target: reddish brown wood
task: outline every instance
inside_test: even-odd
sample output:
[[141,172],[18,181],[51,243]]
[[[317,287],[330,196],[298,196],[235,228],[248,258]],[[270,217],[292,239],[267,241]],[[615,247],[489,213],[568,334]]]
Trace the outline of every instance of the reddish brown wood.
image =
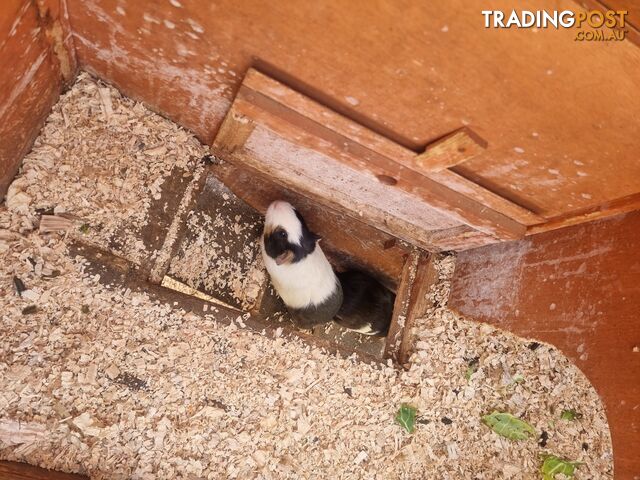
[[468,317],[493,324],[527,338],[534,338],[554,344],[576,363],[592,382],[605,403],[613,440],[616,478],[631,479],[640,475],[640,367],[640,280],[640,211],[537,235],[524,240],[485,247],[461,253],[458,257],[449,305]]
[[18,168],[20,162],[29,149],[59,93],[62,87],[62,79],[57,58],[52,51],[48,39],[43,32],[39,11],[34,3],[22,0],[9,0],[0,4],[0,140],[0,199],[4,197],[7,188]]
[[558,229],[574,225],[604,218],[624,213],[640,210],[640,193],[611,201],[599,206],[569,213],[562,216],[550,219],[544,223],[529,226],[526,233],[532,235],[539,233]]
[[62,472],[45,469],[23,463],[4,461],[0,461],[0,480],[88,480],[88,477],[82,475],[66,473]]
[[[118,0],[68,0],[80,62],[136,99],[141,99],[211,142],[246,72],[252,64],[273,65],[287,80],[352,118],[380,127],[415,153],[433,141],[467,124],[489,143],[486,152],[456,167],[458,173],[508,200],[544,217],[553,217],[640,192],[637,123],[640,50],[630,42],[576,42],[574,29],[485,29],[481,12],[484,2],[459,0],[442,5],[430,2],[400,2],[372,8],[369,2],[330,0],[321,4],[310,2],[272,4],[253,0],[210,2],[203,0],[180,0],[178,8],[169,2],[125,2]],[[553,0],[541,0],[535,8],[549,11],[559,8]]]

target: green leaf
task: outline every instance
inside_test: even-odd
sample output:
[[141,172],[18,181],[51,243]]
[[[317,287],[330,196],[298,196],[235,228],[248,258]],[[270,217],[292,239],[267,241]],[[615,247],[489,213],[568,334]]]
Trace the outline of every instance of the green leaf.
[[495,411],[490,414],[482,417],[482,421],[493,430],[493,431],[502,436],[514,440],[523,440],[528,439],[530,435],[536,435],[535,429],[528,423],[508,413]]
[[582,418],[582,414],[573,409],[564,409],[562,413],[560,418],[564,420],[571,421]]
[[406,404],[402,404],[395,417],[396,422],[397,422],[409,433],[413,433],[415,429],[415,424],[417,409],[410,405]]
[[90,228],[89,224],[85,223],[84,223],[79,227],[79,231],[84,234],[88,234],[90,230]]
[[479,357],[475,357],[467,360],[467,368],[464,375],[465,379],[468,381],[470,380],[472,375],[478,370],[479,366]]
[[580,462],[571,462],[553,455],[544,456],[544,460],[540,470],[544,480],[554,480],[557,473],[558,474],[562,474],[572,479],[576,467],[583,464]]
[[466,380],[470,380],[472,375],[478,370],[472,366],[468,366],[465,372],[465,374],[464,376]]

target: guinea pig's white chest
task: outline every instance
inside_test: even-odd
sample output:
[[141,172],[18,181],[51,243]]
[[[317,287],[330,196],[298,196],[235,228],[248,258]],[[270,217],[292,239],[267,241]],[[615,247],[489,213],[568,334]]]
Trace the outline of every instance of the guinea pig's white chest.
[[277,265],[274,259],[267,255],[262,244],[262,250],[264,262],[276,290],[287,306],[295,309],[321,304],[335,291],[337,284],[337,279],[330,264],[318,245],[312,253],[299,262]]

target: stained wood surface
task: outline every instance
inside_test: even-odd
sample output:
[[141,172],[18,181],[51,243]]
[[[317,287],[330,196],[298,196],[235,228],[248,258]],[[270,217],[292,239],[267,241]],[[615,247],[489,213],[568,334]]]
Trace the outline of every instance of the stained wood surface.
[[468,317],[492,324],[527,338],[542,340],[557,346],[584,372],[600,394],[605,404],[613,440],[616,479],[634,479],[640,474],[640,366],[640,211],[533,236],[528,239],[480,248],[461,253],[458,257],[449,306]]
[[[631,42],[577,42],[574,29],[485,29],[481,13],[485,2],[456,0],[445,5],[426,2],[303,2],[267,3],[250,0],[239,1],[122,2],[118,0],[68,0],[80,62],[124,91],[191,129],[207,142],[212,140],[248,68],[252,65],[272,66],[290,82],[322,97],[323,103],[382,132],[418,154],[432,141],[468,125],[489,143],[485,152],[455,167],[456,173],[545,218],[552,218],[640,192],[640,170],[636,116],[640,106],[637,90],[640,83],[640,49]],[[577,2],[542,0],[535,8],[543,10],[579,9]]]
[[4,461],[0,461],[0,480],[88,480],[88,477],[82,475],[72,474],[56,471],[44,469],[23,463]]
[[292,142],[324,154],[354,169],[365,172],[380,182],[412,195],[407,201],[424,202],[461,223],[498,238],[520,238],[525,232],[524,226],[505,214],[486,197],[484,203],[477,202],[473,196],[467,196],[431,179],[428,173],[430,163],[459,163],[478,154],[485,146],[485,142],[469,129],[463,129],[429,145],[426,151],[419,155],[332,111],[294,90],[251,68],[247,73],[230,111],[260,123]]
[[[56,100],[62,87],[63,79],[58,58],[50,43],[46,34],[48,30],[43,24],[41,12],[34,2],[23,0],[8,0],[0,3],[0,140],[0,199],[2,199],[24,156],[30,148],[53,104]],[[56,11],[47,16],[52,25],[56,20]],[[75,68],[74,64],[69,60],[69,69]]]
[[[360,218],[375,227],[430,250],[444,250],[453,243],[447,235],[438,236],[444,244],[430,242],[430,232],[440,232],[467,225],[467,232],[476,230],[480,233],[461,237],[455,230],[459,244],[466,248],[493,241],[491,235],[506,238],[524,235],[525,226],[506,215],[436,182],[423,175],[415,153],[336,113],[278,82],[254,70],[250,69],[212,145],[212,150],[223,158],[243,167],[248,167],[300,193],[313,196],[320,203],[330,203],[346,213]],[[442,152],[453,149],[457,152],[457,144],[437,148]],[[477,142],[465,133],[467,141]],[[486,190],[487,197],[494,195]]]

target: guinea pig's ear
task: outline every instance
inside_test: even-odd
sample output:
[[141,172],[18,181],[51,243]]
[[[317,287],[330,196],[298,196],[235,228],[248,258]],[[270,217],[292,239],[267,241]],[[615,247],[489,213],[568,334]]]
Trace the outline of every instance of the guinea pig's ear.
[[313,236],[314,241],[316,244],[320,242],[322,239],[322,237],[314,233],[312,233],[312,238]]

